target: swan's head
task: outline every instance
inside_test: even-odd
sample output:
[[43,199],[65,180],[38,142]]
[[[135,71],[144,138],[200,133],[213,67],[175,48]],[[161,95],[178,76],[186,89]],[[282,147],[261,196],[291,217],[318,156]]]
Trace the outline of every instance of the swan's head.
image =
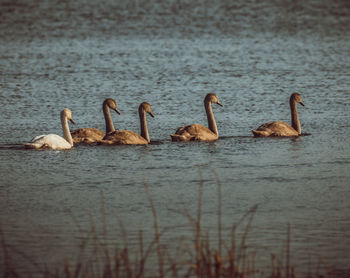
[[103,104],[104,107],[105,105],[116,112],[116,113],[120,115],[120,113],[117,107],[117,104],[115,100],[111,98],[107,98],[107,100],[106,98]]
[[302,98],[300,94],[296,92],[297,93],[293,93],[290,98],[290,100],[301,104],[303,107],[304,105],[302,101]]
[[214,93],[208,93],[205,98],[204,101],[204,103],[215,103],[219,105],[219,106],[223,106],[219,101],[219,100],[216,94]]
[[69,121],[73,124],[75,124],[75,123],[72,118],[72,113],[70,109],[66,108],[62,110],[61,113],[61,118],[65,118],[69,120],[71,120]]
[[154,115],[153,115],[151,106],[148,102],[144,102],[140,104],[139,109],[140,115],[142,111],[143,112],[147,112],[151,117],[154,117]]

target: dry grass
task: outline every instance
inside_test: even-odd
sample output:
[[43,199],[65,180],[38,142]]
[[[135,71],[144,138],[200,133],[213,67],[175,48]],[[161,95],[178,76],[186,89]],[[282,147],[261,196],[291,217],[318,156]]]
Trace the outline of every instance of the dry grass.
[[[212,278],[217,277],[244,278],[248,277],[289,278],[298,277],[290,259],[290,226],[287,227],[285,258],[278,258],[270,253],[265,256],[271,256],[271,264],[269,273],[264,273],[255,267],[255,252],[248,249],[246,242],[249,231],[258,206],[254,206],[242,216],[238,223],[233,225],[230,233],[231,237],[230,242],[223,242],[222,237],[221,208],[221,183],[214,170],[217,186],[218,206],[217,215],[218,220],[217,227],[217,240],[210,239],[209,232],[202,228],[201,222],[203,187],[203,179],[199,182],[197,212],[194,218],[186,209],[184,212],[193,230],[193,237],[189,240],[179,240],[178,247],[175,253],[170,251],[170,247],[160,243],[161,239],[168,229],[160,230],[156,208],[155,208],[148,185],[144,182],[145,191],[149,201],[153,217],[154,238],[146,244],[143,235],[143,231],[138,231],[138,248],[130,248],[128,244],[127,232],[122,222],[118,219],[122,237],[120,243],[115,243],[112,251],[108,241],[108,235],[106,215],[103,200],[102,202],[103,228],[102,235],[98,236],[96,224],[90,215],[91,228],[89,232],[83,236],[77,259],[69,258],[54,271],[41,266],[15,248],[7,245],[4,234],[0,231],[3,262],[0,265],[3,269],[0,273],[4,278],[31,277],[56,278],[80,278],[155,277],[205,277]],[[316,270],[315,274],[311,274],[306,278],[334,277],[341,278],[350,277],[350,269],[340,271],[325,268]],[[19,255],[30,262],[36,271],[30,273],[17,270],[17,268],[11,254]],[[244,233],[237,234],[238,227],[242,228]],[[88,244],[94,248],[88,249]]]

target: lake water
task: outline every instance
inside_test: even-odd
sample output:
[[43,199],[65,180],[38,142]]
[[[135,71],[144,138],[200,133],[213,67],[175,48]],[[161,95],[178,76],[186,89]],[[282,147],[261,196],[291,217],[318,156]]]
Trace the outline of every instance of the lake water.
[[[90,214],[99,228],[102,224],[102,214],[106,215],[111,243],[119,240],[119,218],[128,232],[130,245],[137,244],[138,230],[143,229],[146,241],[153,237],[153,217],[144,184],[148,184],[161,227],[174,227],[161,238],[165,244],[193,235],[183,209],[196,216],[199,184],[203,183],[202,225],[216,236],[218,203],[218,179],[221,186],[222,223],[225,229],[233,226],[253,205],[258,205],[248,236],[249,247],[256,252],[256,261],[270,260],[269,254],[274,253],[281,257],[286,247],[287,225],[291,225],[291,259],[298,273],[305,273],[321,264],[340,269],[350,266],[350,28],[350,6],[348,1],[250,1],[170,1],[166,2],[152,1],[39,1],[32,3],[21,1],[0,3],[0,98],[1,109],[0,130],[0,226],[15,258],[22,261],[24,253],[40,265],[57,266],[77,251],[80,235],[77,226],[86,231],[91,227]],[[111,111],[115,128],[139,131],[137,110],[140,103],[147,100],[152,106],[155,118],[147,118],[152,143],[147,146],[93,146],[79,145],[68,151],[43,151],[25,150],[21,145],[37,135],[51,133],[62,135],[59,112],[66,107],[71,108],[76,125],[70,128],[91,127],[105,130],[101,104],[109,96],[117,101],[121,116]],[[212,105],[221,138],[215,142],[171,143],[169,135],[182,125],[193,123],[207,124],[203,103],[204,96],[215,91],[224,107]],[[290,121],[289,96],[296,91],[301,93],[305,107],[298,106],[303,133],[310,135],[297,138],[252,138],[251,130],[270,120]],[[101,191],[104,197],[105,213],[101,212]],[[33,264],[28,262],[17,267],[25,269]]]

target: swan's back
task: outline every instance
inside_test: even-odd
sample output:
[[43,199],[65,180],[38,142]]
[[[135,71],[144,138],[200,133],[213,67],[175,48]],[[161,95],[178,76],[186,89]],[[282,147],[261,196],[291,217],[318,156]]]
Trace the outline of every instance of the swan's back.
[[210,141],[217,140],[218,136],[209,129],[206,127],[200,124],[191,124],[193,125],[189,125],[181,127],[176,130],[175,134],[170,135],[172,139],[172,141],[191,141],[195,140],[204,141]]
[[255,130],[252,130],[252,134],[253,133],[255,137],[279,136],[297,136],[299,135],[297,131],[291,126],[284,122],[280,121],[274,121],[272,122],[268,122],[260,126]]
[[49,134],[47,135],[42,135],[34,137],[30,143],[26,143],[23,145],[27,148],[36,149],[47,149],[60,150],[69,149],[73,147],[70,143],[60,136],[55,134]]
[[106,134],[102,131],[98,129],[94,128],[82,128],[74,130],[71,133],[73,140],[74,144],[85,143],[91,143],[96,142],[102,140],[105,135]]
[[115,131],[110,133],[105,136],[101,142],[102,144],[117,145],[133,145],[144,144],[148,144],[148,141],[140,135],[132,131],[128,130],[117,130]]

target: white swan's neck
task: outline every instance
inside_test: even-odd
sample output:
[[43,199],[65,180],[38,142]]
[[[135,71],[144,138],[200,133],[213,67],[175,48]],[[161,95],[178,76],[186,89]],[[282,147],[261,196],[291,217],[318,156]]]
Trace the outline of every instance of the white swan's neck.
[[208,128],[214,133],[218,136],[218,131],[216,123],[212,109],[211,102],[204,102],[204,104],[207,116],[208,122]]
[[115,131],[115,130],[112,119],[110,111],[110,109],[107,104],[103,103],[103,111],[105,120],[106,130],[106,134],[110,133],[111,132]]
[[64,138],[72,147],[73,145],[73,141],[69,128],[67,117],[65,115],[61,115],[61,122]]
[[291,124],[294,129],[299,133],[297,134],[301,134],[301,127],[300,122],[298,117],[297,104],[295,100],[291,99],[290,98],[290,102],[291,118]]
[[140,124],[141,132],[141,136],[147,140],[147,142],[150,142],[149,132],[148,131],[146,117],[146,113],[141,107],[139,110]]

